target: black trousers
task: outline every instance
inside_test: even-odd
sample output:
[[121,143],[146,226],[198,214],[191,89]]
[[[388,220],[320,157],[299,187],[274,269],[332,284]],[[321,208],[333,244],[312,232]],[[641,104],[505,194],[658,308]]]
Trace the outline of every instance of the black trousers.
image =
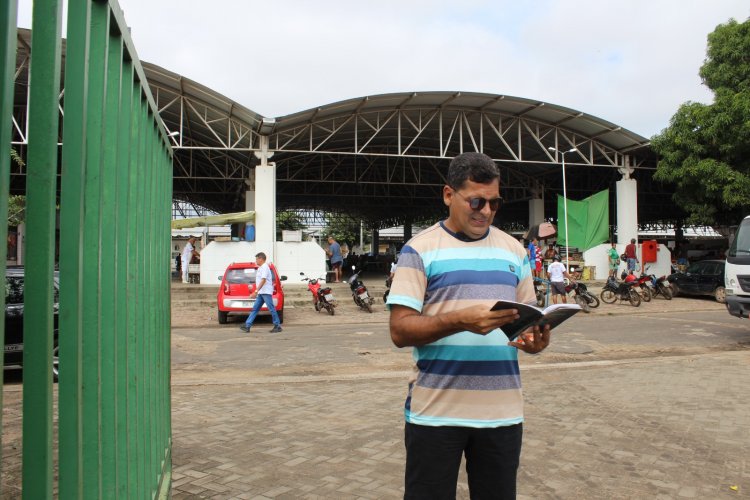
[[456,487],[462,455],[466,455],[466,464],[471,500],[516,499],[516,477],[519,464],[523,430],[521,424],[496,428],[440,427],[424,426],[406,423],[405,430],[406,462],[404,499],[454,500],[456,496]]

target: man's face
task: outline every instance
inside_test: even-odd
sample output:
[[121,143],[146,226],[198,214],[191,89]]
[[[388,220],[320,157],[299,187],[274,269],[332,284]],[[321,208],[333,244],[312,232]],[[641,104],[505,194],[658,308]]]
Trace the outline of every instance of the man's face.
[[261,266],[265,261],[266,260],[261,257],[255,257],[256,265]]
[[[461,232],[473,239],[478,239],[485,235],[494,218],[496,210],[492,210],[488,201],[499,198],[499,181],[495,180],[487,184],[482,184],[468,180],[457,190],[445,185],[443,192],[444,202],[449,208],[449,216],[447,224],[452,231]],[[482,198],[487,201],[480,210],[473,210],[470,206],[471,198]]]

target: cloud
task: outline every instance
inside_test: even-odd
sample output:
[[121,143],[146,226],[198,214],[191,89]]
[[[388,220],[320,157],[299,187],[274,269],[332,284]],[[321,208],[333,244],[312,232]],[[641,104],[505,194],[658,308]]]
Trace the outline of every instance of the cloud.
[[519,96],[566,106],[608,120],[647,137],[663,129],[680,104],[688,100],[710,102],[711,94],[702,86],[697,72],[705,56],[706,35],[732,16],[743,22],[750,13],[746,0],[685,1],[677,0],[616,2],[608,0],[549,0],[533,2],[474,0],[460,2],[419,0],[409,1],[350,2],[329,0],[272,2],[224,0],[201,1],[191,0],[120,0],[140,58],[191,78],[266,116],[278,116],[354,97],[392,92],[438,90],[474,91]]

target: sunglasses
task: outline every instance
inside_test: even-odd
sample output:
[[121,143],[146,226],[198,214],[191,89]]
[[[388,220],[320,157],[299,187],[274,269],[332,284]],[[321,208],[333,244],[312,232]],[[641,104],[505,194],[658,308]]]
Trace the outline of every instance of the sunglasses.
[[491,199],[487,199],[479,197],[466,198],[454,189],[454,193],[461,197],[463,199],[468,202],[470,208],[475,211],[480,211],[484,208],[486,203],[489,203],[490,211],[497,211],[502,204],[503,198],[499,197]]

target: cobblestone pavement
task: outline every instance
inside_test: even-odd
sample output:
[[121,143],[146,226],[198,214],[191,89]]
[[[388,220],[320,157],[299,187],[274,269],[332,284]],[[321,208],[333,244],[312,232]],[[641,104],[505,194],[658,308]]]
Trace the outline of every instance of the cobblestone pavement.
[[[750,442],[747,431],[750,420],[747,385],[750,375],[750,351],[742,351],[690,356],[568,364],[524,366],[526,417],[522,462],[519,474],[519,499],[545,499],[742,498],[750,491]],[[401,498],[404,452],[402,407],[406,381],[402,373],[383,373],[381,377],[326,379],[309,382],[287,378],[278,383],[263,382],[228,385],[178,385],[173,388],[173,498],[221,498],[262,499]],[[462,471],[457,498],[468,498],[467,482]]]
[[[381,304],[371,316],[354,310],[332,317],[293,307],[285,313],[284,334],[268,334],[269,322],[261,321],[251,335],[239,335],[239,323],[217,326],[214,306],[174,311],[172,395],[173,458],[173,499],[311,499],[400,498],[403,494],[403,403],[410,360],[409,350],[396,350],[387,340],[387,315]],[[602,306],[590,315],[579,316],[542,356],[522,356],[526,418],[518,497],[522,499],[676,499],[685,498],[718,499],[748,498],[750,490],[750,410],[747,383],[750,378],[750,329],[728,317],[720,304],[705,300],[654,301],[637,309],[627,305]],[[20,471],[20,384],[6,384],[4,392],[3,495],[13,498],[8,480]],[[618,326],[626,331],[633,322],[650,325],[639,337],[610,332],[586,333]],[[668,324],[679,330],[685,345],[663,338]],[[458,498],[469,498],[464,472],[460,475]]]

